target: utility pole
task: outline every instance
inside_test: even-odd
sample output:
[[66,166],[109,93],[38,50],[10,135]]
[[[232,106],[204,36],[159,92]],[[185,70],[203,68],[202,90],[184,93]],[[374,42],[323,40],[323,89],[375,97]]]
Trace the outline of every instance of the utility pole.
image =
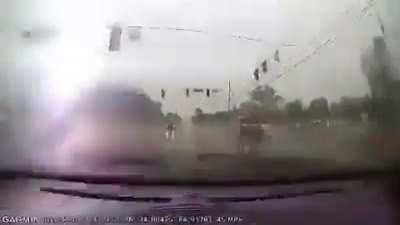
[[228,84],[228,112],[230,112],[231,97],[231,84],[229,79]]

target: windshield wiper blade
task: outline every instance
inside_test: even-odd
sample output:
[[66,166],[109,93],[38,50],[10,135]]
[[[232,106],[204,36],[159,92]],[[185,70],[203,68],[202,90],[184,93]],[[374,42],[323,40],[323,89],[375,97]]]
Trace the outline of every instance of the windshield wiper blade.
[[45,192],[56,194],[60,194],[77,197],[86,198],[97,199],[106,200],[110,200],[128,202],[147,202],[162,203],[166,203],[170,202],[173,198],[163,197],[135,197],[132,195],[122,195],[103,193],[98,193],[79,190],[69,189],[62,189],[47,187],[42,187],[41,186],[40,191]]
[[10,179],[27,178],[38,179],[53,180],[71,182],[78,182],[92,184],[108,184],[135,183],[139,183],[144,180],[144,176],[136,174],[98,174],[76,173],[60,173],[43,171],[39,172],[23,170],[0,170],[0,179]]
[[181,178],[168,177],[160,178],[150,178],[143,175],[117,174],[105,174],[65,173],[43,172],[21,171],[0,171],[0,179],[10,179],[27,178],[53,180],[59,181],[76,182],[95,184],[118,184],[123,185],[146,186],[210,186],[214,187],[219,186],[223,187],[232,186],[263,186],[286,185],[292,185],[304,183],[313,183],[327,181],[341,181],[363,179],[389,179],[398,177],[399,169],[395,168],[394,169],[376,170],[362,170],[334,172],[322,174],[311,174],[295,177],[273,177],[266,179],[259,179],[253,178],[249,179],[235,178],[231,178],[227,179],[222,177],[218,179],[199,178],[195,177]]
[[[143,202],[147,203],[151,202],[156,203],[168,203],[172,201],[172,197],[136,197],[132,195],[121,195],[109,193],[102,193],[90,192],[85,190],[67,189],[63,189],[47,187],[42,187],[39,191],[55,194],[59,194],[76,197],[95,199],[108,200],[112,201],[133,202]],[[335,188],[337,189],[326,189],[312,190],[293,193],[286,193],[272,194],[264,196],[253,196],[249,197],[247,196],[209,197],[204,198],[209,202],[216,203],[232,202],[230,203],[240,202],[263,201],[268,200],[281,199],[285,199],[299,197],[311,196],[323,194],[331,194],[343,192],[343,189]]]
[[317,195],[326,194],[334,194],[339,193],[345,191],[342,189],[337,188],[335,189],[327,189],[313,190],[300,192],[292,193],[284,193],[272,194],[264,196],[260,196],[240,197],[212,197],[208,198],[210,202],[220,203],[223,202],[244,202],[257,201],[261,201],[277,199],[283,199],[301,197]]

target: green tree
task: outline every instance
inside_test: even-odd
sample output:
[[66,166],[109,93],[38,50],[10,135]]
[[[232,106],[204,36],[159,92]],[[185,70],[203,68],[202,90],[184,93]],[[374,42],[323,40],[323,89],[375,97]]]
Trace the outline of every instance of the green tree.
[[305,113],[303,105],[304,104],[300,101],[302,100],[293,100],[295,101],[288,102],[285,106],[286,112],[287,112],[290,119],[298,120],[303,119],[304,119],[305,115]]
[[315,119],[326,119],[330,114],[328,100],[325,98],[323,97],[312,100],[311,102],[308,109],[308,112],[311,117]]
[[129,87],[114,85],[102,85],[88,92],[73,109],[76,112],[80,112],[84,113],[87,112],[116,117],[145,122],[161,122],[163,118],[163,114],[161,108],[162,107],[161,103],[154,101],[147,95]]
[[276,110],[278,109],[277,102],[280,98],[278,97],[277,99],[276,91],[270,86],[266,84],[266,85],[257,87],[250,92],[250,99],[259,105],[262,110]]
[[283,105],[284,100],[282,96],[277,95],[275,89],[270,86],[267,84],[262,86],[258,86],[249,93],[250,99],[240,104],[239,109],[241,112],[246,113],[255,113],[272,111],[276,111],[280,109],[279,105]]

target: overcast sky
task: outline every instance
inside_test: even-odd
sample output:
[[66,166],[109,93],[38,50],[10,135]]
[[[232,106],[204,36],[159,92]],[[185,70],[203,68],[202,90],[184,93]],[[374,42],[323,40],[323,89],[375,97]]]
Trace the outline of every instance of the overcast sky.
[[[210,111],[226,109],[227,83],[231,79],[234,104],[246,99],[248,91],[260,83],[270,83],[287,100],[299,98],[307,102],[312,98],[324,96],[333,101],[344,95],[362,96],[368,93],[367,82],[360,68],[360,54],[371,45],[372,37],[381,34],[375,15],[366,16],[359,20],[361,9],[366,6],[366,0],[205,0],[199,1],[177,0],[142,1],[136,0],[97,0],[89,1],[67,0],[0,0],[0,74],[13,78],[6,83],[12,90],[39,85],[47,90],[46,95],[69,97],[95,80],[112,80],[129,84],[142,88],[154,99],[160,100],[160,88],[167,88],[167,99],[163,102],[164,110],[188,114],[198,106]],[[395,61],[400,63],[400,27],[396,21],[400,21],[400,2],[396,0],[377,0],[377,7],[370,13],[378,12],[384,22],[390,49]],[[207,34],[142,29],[139,40],[132,41],[128,38],[130,30],[125,27],[133,25],[189,28],[207,31]],[[271,63],[269,73],[262,75],[261,82],[252,81],[252,73],[256,65],[280,48],[281,64]],[[292,70],[280,79],[273,82],[277,74],[285,70],[330,37],[336,37],[336,42],[324,48],[306,63]],[[109,26],[117,24],[123,27],[121,52],[107,52]],[[198,87],[223,88],[223,92],[210,99],[200,96],[185,99],[184,92],[185,87]],[[229,38],[231,34],[262,38],[264,42],[254,42]],[[31,38],[23,38],[21,34],[25,30],[31,30]],[[33,88],[38,95],[44,92],[37,88]],[[281,47],[287,43],[296,44],[291,47]]]

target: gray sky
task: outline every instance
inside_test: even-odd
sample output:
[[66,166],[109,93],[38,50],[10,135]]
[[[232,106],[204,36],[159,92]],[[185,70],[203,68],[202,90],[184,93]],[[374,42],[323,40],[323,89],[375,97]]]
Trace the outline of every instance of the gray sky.
[[[320,51],[318,55],[271,84],[284,97],[289,100],[300,98],[307,102],[313,98],[323,96],[335,101],[342,95],[361,96],[368,93],[367,82],[361,72],[359,60],[362,52],[370,46],[372,37],[380,33],[375,15],[357,19],[367,0],[209,0],[199,1],[177,0],[142,1],[102,0],[89,1],[67,0],[0,0],[0,48],[4,50],[0,53],[1,73],[12,77],[13,88],[30,87],[37,83],[52,85],[45,92],[51,96],[71,96],[79,89],[91,84],[93,80],[104,79],[128,83],[142,88],[155,99],[160,100],[160,88],[167,88],[167,100],[163,102],[164,110],[188,114],[198,106],[210,111],[226,109],[226,91],[211,99],[200,96],[188,99],[184,98],[184,87],[197,87],[226,88],[228,79],[232,82],[234,104],[246,99],[248,91],[258,83],[250,79],[255,66],[279,48],[282,60],[281,64],[270,64],[270,73],[263,75],[261,83],[270,83],[275,76],[306,55],[327,38],[335,36],[336,42]],[[128,39],[126,29],[123,33],[121,52],[107,52],[109,25],[118,24],[124,27],[134,25],[188,28],[206,30],[208,35],[179,32],[142,30],[141,39],[133,42]],[[388,41],[395,61],[400,63],[400,29],[396,21],[400,20],[400,2],[396,0],[377,0],[377,10],[385,23]],[[264,39],[264,43],[241,41],[226,37],[231,34],[245,35]],[[21,30],[32,30],[32,39],[21,39]],[[281,49],[283,43],[296,43],[295,47]],[[39,94],[41,90],[33,89]]]

